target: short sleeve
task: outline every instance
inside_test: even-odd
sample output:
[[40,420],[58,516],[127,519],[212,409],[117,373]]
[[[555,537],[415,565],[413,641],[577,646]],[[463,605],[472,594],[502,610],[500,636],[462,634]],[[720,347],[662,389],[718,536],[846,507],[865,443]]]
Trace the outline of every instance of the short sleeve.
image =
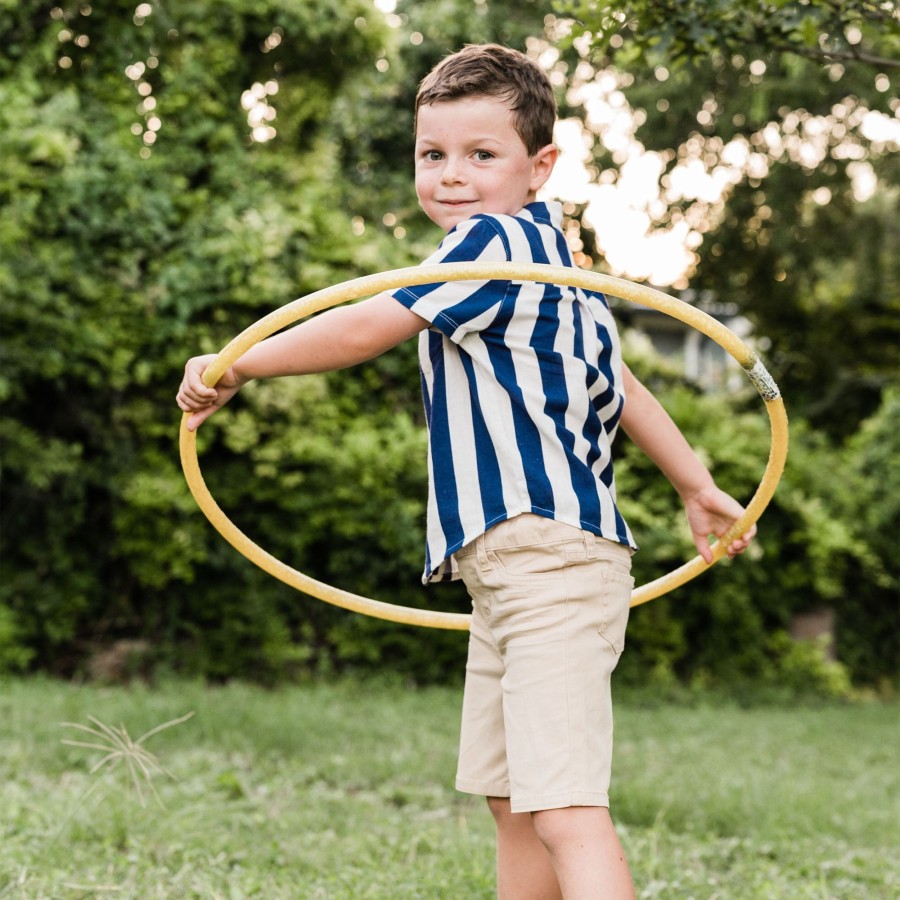
[[[509,280],[467,281],[440,282],[400,288],[391,295],[413,312],[430,322],[455,342],[460,342],[467,333],[486,329],[497,315],[510,286]],[[477,216],[462,222],[447,235],[437,250],[423,264],[466,262],[506,262],[510,260],[509,242],[500,224],[491,217]]]

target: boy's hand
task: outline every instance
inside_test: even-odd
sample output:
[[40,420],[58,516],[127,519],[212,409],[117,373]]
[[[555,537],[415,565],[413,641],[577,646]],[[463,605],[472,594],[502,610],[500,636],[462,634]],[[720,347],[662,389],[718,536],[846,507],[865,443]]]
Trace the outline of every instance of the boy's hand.
[[176,398],[177,405],[185,412],[194,414],[187,421],[188,430],[193,431],[204,421],[229,401],[245,382],[240,379],[231,366],[214,387],[207,387],[202,380],[202,375],[214,358],[214,354],[192,357],[187,363],[183,379]]
[[[744,510],[742,506],[728,494],[713,485],[683,499],[694,542],[700,554],[707,563],[712,563],[713,559],[709,541],[710,533],[722,538]],[[758,531],[755,524],[743,535],[734,539],[726,549],[727,554],[730,559],[744,552]]]

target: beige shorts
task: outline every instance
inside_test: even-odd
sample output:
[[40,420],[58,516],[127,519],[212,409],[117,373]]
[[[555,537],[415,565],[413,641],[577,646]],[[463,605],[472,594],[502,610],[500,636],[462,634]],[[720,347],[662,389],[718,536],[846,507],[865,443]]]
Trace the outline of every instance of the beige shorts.
[[462,792],[510,798],[513,813],[574,806],[608,806],[613,733],[610,678],[623,649],[632,586],[631,549],[547,518],[526,513],[499,524],[456,554],[461,574],[473,602],[456,787]]

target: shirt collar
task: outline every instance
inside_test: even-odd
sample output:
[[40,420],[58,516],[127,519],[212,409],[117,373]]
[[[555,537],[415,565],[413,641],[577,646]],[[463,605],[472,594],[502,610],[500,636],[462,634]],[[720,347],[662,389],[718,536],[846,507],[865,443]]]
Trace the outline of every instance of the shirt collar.
[[561,229],[563,216],[562,205],[559,201],[536,201],[526,205],[520,214],[524,213],[535,221],[544,224],[548,224],[558,229]]

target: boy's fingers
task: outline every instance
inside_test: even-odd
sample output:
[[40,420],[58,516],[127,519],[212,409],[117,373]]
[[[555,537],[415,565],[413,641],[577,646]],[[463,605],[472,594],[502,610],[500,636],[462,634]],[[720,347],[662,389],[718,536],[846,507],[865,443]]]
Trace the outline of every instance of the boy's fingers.
[[707,564],[711,564],[713,560],[712,553],[708,538],[702,537],[695,537],[695,545],[701,556]]
[[213,411],[216,406],[217,394],[214,393],[211,397],[207,396],[199,397],[190,393],[182,390],[176,397],[176,402],[178,406],[183,412],[194,413],[204,410],[210,410],[207,415]]
[[192,432],[197,430],[197,428],[216,410],[212,407],[207,407],[206,409],[196,412],[189,416],[186,425],[187,429]]
[[733,540],[729,546],[728,553],[729,557],[733,557],[742,553],[747,549],[757,533],[755,524],[751,529],[740,537]]
[[204,404],[214,402],[218,395],[217,388],[207,386],[199,381],[192,381],[185,379],[180,387],[178,396],[183,398],[190,402],[200,403]]
[[183,383],[183,390],[192,395],[200,397],[214,397],[217,393],[217,389],[206,385],[199,377],[195,378],[186,378]]

